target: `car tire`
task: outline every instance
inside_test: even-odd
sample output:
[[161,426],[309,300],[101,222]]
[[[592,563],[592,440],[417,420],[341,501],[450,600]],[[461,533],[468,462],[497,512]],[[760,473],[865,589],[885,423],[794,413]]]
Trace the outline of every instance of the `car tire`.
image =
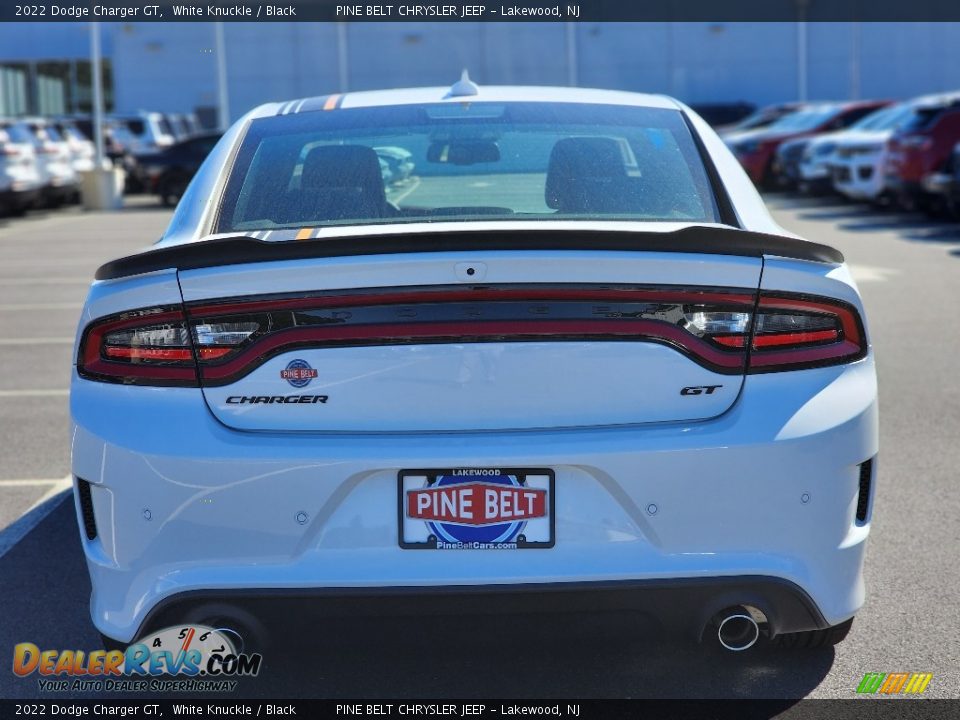
[[780,648],[793,650],[806,650],[834,646],[843,641],[850,632],[854,619],[852,618],[843,623],[826,629],[782,634],[777,636],[775,641]]
[[120,641],[101,633],[99,633],[104,650],[108,651],[117,650],[124,652],[129,644]]

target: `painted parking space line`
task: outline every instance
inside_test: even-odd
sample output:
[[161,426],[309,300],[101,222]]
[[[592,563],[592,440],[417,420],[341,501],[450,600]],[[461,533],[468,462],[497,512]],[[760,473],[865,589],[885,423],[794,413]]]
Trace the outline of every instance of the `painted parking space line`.
[[71,488],[73,483],[71,474],[64,478],[54,481],[46,493],[42,496],[29,507],[24,515],[28,514],[35,509],[40,506],[53,497]]
[[91,282],[91,278],[79,276],[73,277],[48,277],[26,278],[21,277],[13,278],[0,278],[0,285],[7,286],[23,286],[46,285],[81,284],[86,285]]
[[0,558],[4,555],[31,532],[35,527],[55,509],[71,497],[72,477],[68,476],[62,479],[42,481],[51,484],[50,489],[16,520],[0,532]]
[[0,312],[14,312],[27,311],[50,310],[81,309],[83,305],[82,303],[72,302],[64,302],[60,303],[35,303],[13,304],[0,304]]
[[71,337],[44,337],[28,338],[0,338],[0,346],[24,346],[44,344],[73,344],[75,339]]
[[898,269],[891,268],[850,264],[848,266],[851,274],[857,283],[872,282],[883,282],[888,280],[892,277],[901,273]]
[[62,482],[63,478],[58,478],[52,479],[48,478],[46,479],[0,479],[0,491],[4,487],[19,487],[26,486],[49,485]]
[[0,390],[0,398],[11,397],[65,397],[69,395],[69,389],[35,389],[33,390]]

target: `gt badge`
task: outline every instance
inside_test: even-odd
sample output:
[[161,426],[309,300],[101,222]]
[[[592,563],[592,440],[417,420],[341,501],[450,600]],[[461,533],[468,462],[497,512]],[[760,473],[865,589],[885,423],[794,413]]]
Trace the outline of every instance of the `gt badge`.
[[290,385],[296,388],[301,388],[306,386],[310,383],[312,379],[318,377],[318,371],[310,366],[306,361],[299,359],[294,359],[284,369],[280,371],[280,377],[288,381]]
[[694,395],[702,395],[700,394],[711,395],[719,388],[724,387],[721,385],[712,385],[708,386],[691,386],[682,388],[680,394],[685,396]]

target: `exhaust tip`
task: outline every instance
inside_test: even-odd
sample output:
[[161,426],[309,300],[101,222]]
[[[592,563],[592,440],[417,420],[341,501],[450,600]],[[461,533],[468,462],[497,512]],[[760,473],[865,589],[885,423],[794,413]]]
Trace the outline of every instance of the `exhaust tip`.
[[760,635],[760,629],[758,623],[749,612],[743,609],[721,614],[717,629],[717,634],[720,644],[726,649],[733,652],[739,652],[747,650],[757,643]]

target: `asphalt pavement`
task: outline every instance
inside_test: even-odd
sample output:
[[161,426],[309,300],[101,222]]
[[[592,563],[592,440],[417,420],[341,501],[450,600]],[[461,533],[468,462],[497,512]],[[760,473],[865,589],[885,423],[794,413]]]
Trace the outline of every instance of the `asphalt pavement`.
[[[960,386],[954,373],[960,345],[955,316],[960,299],[960,224],[942,223],[834,200],[769,196],[768,203],[781,225],[806,237],[838,247],[845,253],[863,294],[878,364],[881,400],[881,447],[877,496],[866,566],[867,600],[848,639],[838,647],[806,652],[765,649],[734,655],[658,636],[654,630],[632,617],[541,616],[445,618],[368,618],[306,628],[296,638],[280,638],[265,657],[261,676],[242,680],[237,696],[252,697],[756,697],[783,699],[785,707],[799,697],[851,698],[865,672],[933,672],[925,697],[960,697],[960,570],[955,560],[960,544],[960,440]],[[149,244],[160,234],[170,215],[149,200],[136,199],[118,213],[86,213],[74,208],[0,222],[0,502],[0,576],[0,698],[41,697],[35,676],[21,681],[6,669],[14,643],[29,641],[43,648],[97,648],[98,638],[87,617],[88,585],[71,498],[61,491],[69,471],[68,379],[73,333],[89,280],[99,263]]]

